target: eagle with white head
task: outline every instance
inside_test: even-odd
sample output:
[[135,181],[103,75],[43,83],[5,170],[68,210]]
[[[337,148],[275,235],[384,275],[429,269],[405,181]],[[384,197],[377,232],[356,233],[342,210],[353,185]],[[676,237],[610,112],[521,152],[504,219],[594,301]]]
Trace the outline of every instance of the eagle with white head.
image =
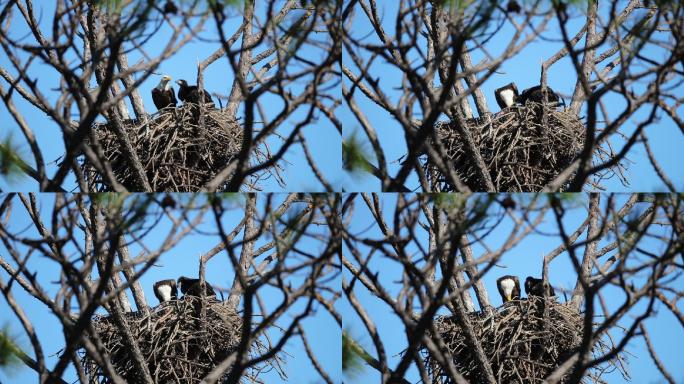
[[154,293],[160,303],[167,302],[173,300],[177,300],[178,296],[178,293],[176,281],[172,279],[167,279],[156,282],[153,287]]
[[497,287],[502,298],[504,304],[510,301],[520,299],[520,293],[521,293],[519,280],[517,276],[510,275],[506,275],[497,279]]

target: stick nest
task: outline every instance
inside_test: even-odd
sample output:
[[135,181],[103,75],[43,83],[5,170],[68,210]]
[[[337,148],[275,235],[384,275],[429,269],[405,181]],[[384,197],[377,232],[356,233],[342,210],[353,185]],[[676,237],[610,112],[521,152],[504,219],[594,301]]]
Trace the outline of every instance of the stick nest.
[[[583,318],[573,306],[556,303],[552,298],[533,297],[526,300],[518,300],[510,302],[496,310],[469,314],[469,320],[477,339],[481,344],[498,383],[540,383],[579,348],[582,338]],[[446,346],[445,356],[451,356],[456,370],[472,383],[480,382],[483,376],[478,360],[466,341],[465,331],[454,317],[440,316],[435,321],[435,327]],[[448,384],[455,382],[437,360],[431,357],[427,349],[423,349],[426,367],[433,383]],[[543,307],[547,306],[545,317]]]
[[[539,191],[572,163],[582,150],[585,139],[585,127],[578,117],[570,111],[557,110],[553,107],[532,102],[525,105],[516,105],[506,108],[499,113],[482,118],[466,120],[465,129],[469,131],[489,173],[496,191],[519,192],[528,192]],[[487,191],[486,186],[478,175],[475,163],[465,149],[465,143],[452,123],[440,122],[436,125],[437,134],[447,156],[446,162],[450,162],[459,177],[472,191]],[[442,191],[448,192],[457,190],[447,180],[437,166],[428,159],[423,165],[433,186],[438,185]]]
[[[137,312],[126,313],[124,317],[133,338],[138,344],[154,382],[163,383],[197,383],[234,350],[239,343],[242,325],[241,317],[223,303],[211,298],[200,298],[186,295],[183,299],[166,302],[151,310],[148,316],[142,316]],[[119,326],[113,317],[96,316],[93,320],[93,326],[110,358],[111,363],[127,383],[141,382],[132,352],[125,342]],[[85,355],[82,360],[84,371],[92,378],[100,378],[97,383],[109,383],[113,382],[105,373],[97,362]],[[200,306],[202,306],[206,316],[200,316]]]
[[[224,110],[205,108],[203,116],[204,124],[200,123],[199,106],[192,104],[185,104],[176,108],[166,108],[154,115],[148,117],[148,125],[139,120],[126,120],[122,122],[123,127],[154,191],[194,192],[199,190],[232,160],[236,158],[241,148],[243,136],[243,128],[235,119]],[[122,149],[122,142],[117,136],[112,122],[96,123],[93,129],[94,141],[99,143],[103,155],[109,161],[114,175],[118,181],[130,191],[140,191],[145,190],[136,177],[129,160]],[[112,187],[96,168],[86,161],[83,166],[86,175],[97,187],[97,191],[113,191]]]

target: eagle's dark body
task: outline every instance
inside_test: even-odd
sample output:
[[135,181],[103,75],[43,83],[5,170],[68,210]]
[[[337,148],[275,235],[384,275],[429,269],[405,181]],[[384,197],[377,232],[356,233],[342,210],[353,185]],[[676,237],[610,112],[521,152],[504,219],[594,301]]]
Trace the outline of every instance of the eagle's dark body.
[[204,284],[205,285],[204,294],[202,292],[199,279],[194,279],[181,276],[178,280],[178,284],[182,293],[188,296],[207,296],[216,297],[216,293],[210,284],[205,281]]
[[[181,79],[176,82],[179,86],[178,98],[182,101],[187,103],[200,104],[200,94],[197,85],[189,86],[185,80]],[[202,90],[202,103],[211,104],[215,108],[213,101],[210,94],[206,90]]]
[[[544,289],[543,280],[528,276],[525,282],[525,291],[528,296],[544,296]],[[549,284],[546,294],[547,297],[555,296],[555,292],[553,288]]]
[[551,88],[547,86],[543,92],[541,85],[538,85],[527,89],[522,92],[518,99],[519,103],[524,105],[529,101],[539,103],[556,104],[560,103],[560,98]]
[[153,88],[152,93],[152,98],[154,103],[158,110],[169,107],[176,107],[177,101],[174,90],[168,83],[171,78],[168,76],[164,76],[157,87]]

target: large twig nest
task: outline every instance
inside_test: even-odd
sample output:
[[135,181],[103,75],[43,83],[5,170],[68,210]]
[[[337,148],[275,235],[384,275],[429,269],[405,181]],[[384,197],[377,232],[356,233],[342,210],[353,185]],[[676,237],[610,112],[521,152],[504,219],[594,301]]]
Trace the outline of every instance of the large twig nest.
[[[176,108],[167,108],[148,118],[148,124],[137,120],[127,120],[123,122],[124,129],[145,171],[153,191],[166,191],[189,192],[197,191],[208,182],[238,154],[242,145],[243,127],[225,110],[206,108],[202,117],[196,104],[185,104]],[[111,122],[95,124],[93,134],[101,146],[104,156],[111,164],[112,170],[118,181],[131,191],[139,191],[143,190],[122,150],[122,142],[117,136]],[[102,192],[114,190],[95,169],[86,162],[84,166],[85,173]]]
[[[199,298],[186,295],[183,299],[166,302],[151,310],[148,316],[141,316],[138,312],[125,314],[125,319],[133,337],[138,343],[151,375],[156,383],[197,383],[236,348],[239,342],[242,325],[241,317],[226,305],[212,298]],[[111,363],[119,374],[129,383],[141,382],[131,350],[127,347],[122,332],[113,317],[96,316],[93,320],[93,326],[111,359]],[[112,383],[111,379],[106,376],[100,366],[87,355],[82,358],[83,369],[92,378],[99,378],[99,383]]]
[[[577,116],[572,112],[528,101],[527,105],[516,105],[484,118],[466,120],[465,128],[469,131],[481,155],[497,191],[520,192],[539,191],[575,160],[583,148],[585,137],[585,127]],[[447,157],[460,178],[471,190],[481,191],[488,190],[476,171],[475,164],[464,148],[464,141],[452,123],[440,122],[436,127],[438,136],[445,149]],[[424,166],[433,185],[439,185],[442,191],[454,191],[455,187],[446,181],[443,175],[433,163],[428,160]]]
[[[550,298],[532,297],[527,300],[518,300],[510,302],[496,310],[468,314],[476,338],[480,342],[493,371],[498,383],[540,383],[566,359],[578,350],[582,339],[583,317],[572,305],[560,304]],[[447,347],[447,356],[451,356],[454,366],[470,383],[481,382],[482,373],[476,357],[467,342],[464,330],[454,317],[441,316],[435,319],[435,326]],[[425,365],[434,383],[447,384],[455,382],[447,375],[448,370],[431,357],[427,349],[423,349]],[[604,349],[604,344],[600,341],[597,348]]]

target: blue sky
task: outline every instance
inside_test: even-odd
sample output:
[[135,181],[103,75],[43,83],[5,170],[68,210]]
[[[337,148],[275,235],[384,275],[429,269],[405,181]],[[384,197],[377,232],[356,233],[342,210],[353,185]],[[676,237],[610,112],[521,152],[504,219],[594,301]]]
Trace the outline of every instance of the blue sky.
[[[198,276],[198,257],[218,244],[214,219],[210,213],[190,235],[173,248],[161,256],[159,260],[140,280],[149,304],[154,307],[158,304],[152,290],[153,283],[159,280],[178,277],[182,275],[193,277]],[[341,380],[340,352],[341,348],[341,331],[333,317],[318,305],[314,304],[314,312],[301,323],[307,333],[308,341],[321,364],[333,380]],[[56,319],[44,305],[24,292],[17,284],[13,284],[12,294],[34,325],[45,352],[49,367],[54,366],[57,354],[64,344],[61,328]],[[307,357],[300,339],[295,336],[288,341],[284,348],[285,370],[289,383],[323,383]],[[44,257],[34,254],[27,265],[29,269],[36,272],[39,281],[46,289],[53,298],[59,285],[50,282],[59,281],[59,268],[54,262]],[[232,283],[233,271],[226,253],[222,252],[210,260],[206,268],[206,279],[217,288],[228,289]],[[23,330],[3,298],[0,302],[0,325],[9,325],[10,333],[18,336],[19,344],[29,355],[33,355],[28,338],[22,335]],[[29,367],[6,371],[0,370],[0,383],[23,382],[36,382],[37,376]],[[243,216],[241,199],[224,202],[224,207],[230,207],[223,220],[226,230],[230,231]],[[161,244],[170,227],[169,220],[162,220],[144,239],[145,245],[153,249]],[[269,313],[281,302],[282,294],[268,286],[263,286],[260,293]],[[31,225],[21,207],[17,206],[9,225],[15,232]],[[305,235],[297,247],[313,254],[320,254],[323,250],[323,243]],[[286,326],[303,307],[304,303],[301,299],[277,321],[277,325]],[[39,200],[46,209],[43,214],[48,224],[53,194],[41,194]],[[273,371],[260,376],[270,383],[282,382],[277,374]],[[300,272],[288,279],[295,288],[301,283],[304,276]],[[282,334],[278,329],[270,329],[269,334],[272,341],[279,339]],[[69,369],[65,378],[66,382],[73,382],[76,378],[74,369]],[[309,229],[318,235],[328,233],[323,226]],[[142,249],[134,244],[130,249],[132,255],[138,254]],[[265,236],[256,243],[257,248],[271,240]],[[275,195],[273,200],[276,205],[283,200],[286,195]],[[298,255],[289,255],[291,262],[298,263],[302,261]],[[328,283],[333,287],[340,286],[340,279],[336,278]],[[29,230],[21,235],[36,238],[35,231]],[[7,249],[0,244],[0,253],[7,259]],[[8,282],[8,275],[3,270],[0,274],[4,282]],[[257,259],[258,263],[273,252],[267,252]],[[260,198],[258,203],[262,208],[266,199]],[[181,199],[187,201],[191,195],[184,195]],[[239,256],[240,247],[235,250]],[[189,212],[190,218],[196,214]],[[129,300],[134,305],[131,294]],[[241,239],[241,233],[236,239]]]
[[[522,283],[527,275],[541,276],[542,257],[561,244],[554,218],[548,215],[538,230],[505,254],[499,263],[483,277],[492,305],[501,306],[501,300],[496,288],[496,278],[507,274],[517,275]],[[400,354],[406,347],[406,333],[401,322],[388,305],[374,296],[358,281],[354,292],[376,326],[386,349],[390,368],[395,367],[399,360]],[[684,369],[680,362],[679,347],[684,340],[684,331],[671,313],[661,304],[656,304],[656,315],[645,322],[652,337],[652,341],[666,367],[676,380],[684,380]],[[658,383],[663,381],[651,360],[642,339],[635,337],[627,346],[627,367],[633,383]],[[402,266],[381,256],[377,251],[369,266],[371,272],[379,271],[378,277],[392,297],[396,297],[401,287]],[[573,289],[576,276],[568,255],[564,252],[549,265],[549,278],[557,293]],[[344,321],[344,329],[350,332],[371,355],[377,356],[371,339],[362,323],[351,306],[343,300],[339,305]],[[381,240],[383,237],[377,227],[372,225],[374,220],[359,196],[349,231],[365,238]],[[575,195],[573,203],[576,207],[569,210],[564,222],[570,232],[586,218],[587,195]],[[486,239],[487,245],[494,249],[503,243],[511,228],[510,220],[504,220]],[[366,369],[344,381],[351,383],[366,383],[379,382],[380,375],[372,367]],[[391,226],[397,195],[386,193],[381,195],[381,205],[384,210],[384,216]],[[624,301],[624,293],[608,286],[603,292],[609,307],[613,310]],[[627,382],[617,371],[601,377],[611,384]],[[644,242],[643,247],[658,254],[663,245]],[[417,239],[427,248],[427,233],[417,228]],[[419,382],[417,370],[414,366],[409,372],[407,379],[412,382]],[[679,289],[684,288],[684,278],[680,275],[672,284]],[[626,317],[630,322],[638,311],[645,307],[641,303]],[[483,248],[478,245],[473,247],[475,258],[483,253]],[[417,246],[410,244],[406,253],[417,252]],[[498,213],[502,209],[495,203],[490,213]],[[617,206],[626,199],[626,195],[616,197]],[[366,256],[368,248],[360,244],[361,254]],[[345,269],[344,277],[349,283],[351,276]],[[345,245],[342,254],[351,258]],[[614,331],[613,336],[619,339],[622,335]],[[634,281],[639,287],[640,278]],[[470,291],[474,301],[476,296]],[[439,313],[446,313],[444,308]],[[563,296],[559,295],[563,303]]]
[[[499,110],[494,98],[494,90],[512,81],[516,83],[520,90],[539,84],[541,62],[554,55],[562,46],[560,29],[556,20],[552,20],[543,34],[515,56],[503,63],[500,67],[482,86],[490,111],[494,113]],[[375,129],[384,152],[390,175],[396,175],[401,165],[398,159],[407,153],[403,130],[390,114],[357,91],[355,95],[356,102]],[[678,190],[684,187],[684,172],[680,165],[679,156],[674,156],[684,145],[684,136],[672,121],[658,112],[662,117],[646,129],[655,156]],[[647,158],[643,146],[637,144],[628,155],[629,162],[626,176],[631,185],[625,186],[616,178],[603,181],[607,191],[666,191],[665,187],[655,173]],[[380,86],[387,97],[396,103],[402,92],[402,73],[395,67],[388,64],[382,59],[376,59],[369,70],[371,77],[379,80]],[[569,100],[575,87],[576,76],[570,60],[566,57],[552,66],[548,72],[548,85]],[[352,36],[359,38],[364,37],[363,43],[374,45],[380,43],[363,11],[357,6],[352,23]],[[380,191],[380,182],[374,176],[361,174],[346,174],[345,191]],[[496,58],[501,54],[513,35],[514,27],[507,21],[485,46],[490,55]],[[378,2],[378,12],[382,19],[382,25],[388,34],[393,35],[395,28],[397,2]],[[360,125],[348,108],[344,105],[339,113],[344,123],[343,138],[347,139],[356,131],[360,138],[366,139]],[[623,97],[616,93],[610,93],[604,99],[610,114],[613,118],[621,111],[625,104]],[[582,14],[574,7],[568,29],[569,36],[574,36],[583,24]],[[625,134],[632,131],[638,122],[646,117],[650,109],[642,108],[624,125]],[[644,52],[651,60],[660,61],[668,53],[649,44]],[[471,54],[473,63],[477,64],[485,57],[481,50],[473,50]],[[633,90],[639,92],[649,84],[652,78],[648,77],[633,86]],[[355,73],[360,73],[349,57],[343,54],[343,62]],[[411,189],[420,186],[413,174],[405,184]],[[611,141],[616,152],[621,147],[624,141],[616,138]],[[368,142],[365,148],[370,160],[374,158],[372,148]],[[356,51],[364,60],[369,57],[368,51]],[[674,89],[676,94],[684,94],[684,85]],[[416,59],[415,66],[423,62],[409,51],[409,56]],[[643,15],[643,10],[637,10],[633,15]],[[349,87],[351,83],[345,76],[344,82]],[[416,106],[413,113],[420,114],[420,109]],[[472,109],[476,113],[474,103],[469,99]],[[680,105],[678,111],[684,114],[684,107]],[[626,1],[618,1],[623,8]],[[633,17],[624,24],[633,23]],[[663,35],[656,34],[657,38],[664,39]],[[516,16],[518,22],[524,17]],[[601,2],[605,6],[612,2]],[[439,120],[447,120],[444,115]],[[608,63],[603,62],[600,69]]]
[[[309,143],[309,148],[321,172],[334,187],[342,181],[340,135],[331,123],[317,112],[316,119],[301,130]],[[191,85],[196,83],[198,62],[202,61],[222,45],[215,40],[218,33],[213,19],[207,22],[199,37],[186,45],[174,55],[162,63],[157,72],[170,75],[175,79],[186,79]],[[45,161],[49,164],[47,174],[52,175],[56,168],[54,162],[65,152],[62,135],[57,125],[46,116],[15,93],[13,101],[32,129],[43,152]],[[293,145],[285,155],[281,164],[285,169],[282,176],[287,185],[281,188],[273,177],[262,181],[261,188],[266,192],[291,191],[320,191],[324,189],[314,177],[299,145]],[[204,86],[208,91],[225,96],[229,94],[234,76],[227,58],[221,58],[204,71]],[[39,88],[54,105],[60,95],[52,90],[59,87],[59,74],[48,66],[37,60],[29,68],[28,73],[31,79],[37,79]],[[5,121],[0,138],[4,139],[10,134],[19,145],[25,158],[33,164],[33,157],[18,127],[3,103],[0,107],[0,121]],[[158,29],[144,46],[148,54],[154,56],[162,52],[170,36],[171,28],[165,25]],[[0,177],[0,189],[7,191],[36,191],[37,183],[28,177],[10,180]],[[160,80],[160,76],[152,75],[139,87],[147,113],[156,111],[150,93]],[[301,107],[277,129],[280,135],[286,136],[305,115],[309,109]],[[282,104],[279,98],[267,94],[260,99],[270,120],[280,111]],[[49,32],[51,25],[54,2],[39,2],[42,12],[41,26]],[[231,7],[224,28],[229,37],[240,24],[242,19]],[[27,26],[20,21],[17,14],[12,34],[15,38],[22,36],[30,45]],[[323,51],[306,44],[300,54],[308,59],[322,61]],[[290,90],[295,95],[310,82],[310,75],[291,85]],[[14,76],[17,75],[4,52],[0,57],[0,65]],[[267,141],[271,151],[281,148],[282,138],[272,137]],[[145,58],[138,52],[134,51],[128,54],[129,66]],[[74,187],[74,177],[69,177],[64,187],[68,190]],[[285,20],[287,24],[302,12],[294,11],[292,16]],[[324,38],[322,34],[314,34],[313,38],[319,41]],[[263,51],[268,45],[261,45],[256,53]],[[294,72],[300,71],[302,66],[297,63]],[[177,24],[182,16],[176,16],[173,21]],[[9,85],[3,80],[2,85],[6,91]],[[265,10],[260,8],[256,11],[263,15]],[[330,81],[323,86],[329,87],[334,83]],[[263,121],[258,114],[255,121]],[[261,124],[255,123],[255,129],[259,129]],[[237,117],[244,116],[240,110]],[[93,78],[91,85],[96,84]],[[264,61],[258,67],[264,66]]]

